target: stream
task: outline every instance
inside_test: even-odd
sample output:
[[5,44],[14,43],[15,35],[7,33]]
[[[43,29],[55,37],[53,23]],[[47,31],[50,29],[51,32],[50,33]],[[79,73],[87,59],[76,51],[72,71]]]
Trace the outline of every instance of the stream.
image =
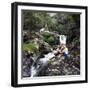
[[[49,60],[55,57],[55,54],[54,53],[58,52],[56,50],[52,50],[54,51],[47,53],[49,54],[44,55],[44,57],[39,59],[35,61],[31,67],[31,71],[30,69],[31,73],[31,77],[37,76],[40,71],[47,65]],[[64,35],[60,35],[59,38],[60,44],[66,44],[66,36]]]
[[49,53],[45,55],[44,54],[44,58],[41,58],[35,62],[34,63],[31,68],[31,77],[37,76],[40,71],[47,65],[49,60],[55,57],[54,53],[57,51],[53,51]]
[[[54,50],[52,49],[51,51],[46,54],[47,53],[44,53],[38,57],[36,58],[37,57],[33,57],[33,60],[31,56],[26,56],[24,57],[28,57],[24,59],[25,63],[24,67],[23,68],[25,67],[25,69],[23,69],[23,77],[29,77],[31,78],[41,76],[45,76],[60,75],[79,75],[80,73],[80,57],[78,56],[75,58],[68,57],[67,61],[65,58],[65,57],[60,54],[57,53],[58,51],[54,49]],[[65,43],[66,45],[66,38],[65,35],[63,40],[62,40],[60,35],[60,44]],[[59,55],[56,55],[57,54]]]

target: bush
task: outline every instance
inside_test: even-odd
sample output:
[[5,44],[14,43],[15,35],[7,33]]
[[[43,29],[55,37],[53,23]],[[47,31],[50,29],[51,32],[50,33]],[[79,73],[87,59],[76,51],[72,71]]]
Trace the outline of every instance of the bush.
[[48,39],[48,43],[52,43],[56,41],[55,40],[53,36],[50,36]]
[[55,38],[52,36],[47,37],[49,38],[45,37],[44,36],[44,41],[48,43],[50,45],[54,45],[55,43]]
[[52,35],[46,32],[44,32],[43,35],[45,38],[48,38]]
[[24,51],[28,51],[36,53],[38,49],[37,50],[37,46],[33,43],[24,43],[23,45],[23,49]]

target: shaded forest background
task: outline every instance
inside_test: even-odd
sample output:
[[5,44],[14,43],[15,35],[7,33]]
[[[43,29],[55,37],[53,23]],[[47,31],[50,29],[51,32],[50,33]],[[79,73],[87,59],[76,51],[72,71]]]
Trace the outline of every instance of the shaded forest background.
[[[33,57],[36,58],[43,54],[44,54],[51,51],[51,49],[55,49],[56,46],[56,49],[59,44],[59,39],[58,35],[66,35],[67,37],[67,46],[69,50],[69,58],[68,62],[63,61],[61,62],[58,61],[60,60],[54,60],[54,61],[49,63],[48,67],[47,68],[46,66],[47,70],[44,69],[43,73],[42,70],[39,76],[48,75],[64,75],[69,74],[71,75],[76,74],[80,74],[80,14],[72,13],[65,13],[59,12],[55,13],[53,12],[49,13],[51,12],[35,11],[31,11],[23,10],[22,13],[22,20],[23,38],[23,59],[23,77],[26,76],[30,76],[28,69],[29,68],[30,68],[31,61],[30,61],[29,62],[28,65],[24,63],[26,63],[28,59],[27,54],[29,50],[32,54],[33,52]],[[42,33],[39,31],[43,28],[47,31],[52,32],[50,33],[46,32],[42,32]],[[65,67],[68,70],[66,71],[65,72]],[[56,70],[51,70],[54,68]],[[74,70],[73,67],[73,66],[75,66]],[[31,59],[30,58],[29,56],[29,60]],[[55,63],[57,63],[56,64],[52,64]],[[60,64],[58,65],[57,65],[58,63]],[[48,72],[51,71],[53,72]],[[28,66],[29,64],[29,67]],[[57,68],[58,67],[60,68]],[[64,68],[61,68],[62,67]]]

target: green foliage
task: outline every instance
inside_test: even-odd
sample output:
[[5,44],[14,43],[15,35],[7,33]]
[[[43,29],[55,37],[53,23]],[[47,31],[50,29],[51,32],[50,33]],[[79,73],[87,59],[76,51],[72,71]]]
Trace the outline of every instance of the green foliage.
[[49,37],[52,35],[46,32],[45,33],[44,31],[43,36],[48,38]]
[[36,53],[38,49],[37,50],[37,46],[33,43],[24,43],[23,45],[23,49],[24,51],[28,51]]
[[[50,13],[41,11],[40,12],[38,11],[39,12],[35,11],[25,11],[27,10],[23,11],[23,21],[24,19],[23,24],[23,28],[25,31],[26,29],[31,31],[29,32],[37,32],[43,27],[44,29],[46,24],[47,26],[47,28],[45,28],[51,32],[55,31],[59,34],[62,34],[67,35],[67,43],[75,42],[76,45],[80,45],[80,14],[76,14],[64,13],[57,13],[53,15],[55,16],[51,16]],[[51,45],[52,43],[54,44],[56,40],[56,38],[50,34],[48,33],[43,33],[43,40]],[[34,34],[33,36],[35,37]],[[78,40],[75,40],[76,39]]]
[[48,26],[49,26],[51,22],[51,18],[46,12],[42,12],[30,11],[23,11],[24,21],[24,27],[22,28],[27,29],[28,29],[32,31],[32,30],[36,30],[41,28],[45,26],[46,23]]
[[[72,69],[72,64],[74,67],[74,61],[76,66],[80,67],[80,14],[70,13],[56,12],[55,14],[54,12],[52,13],[44,11],[39,11],[23,10],[22,15],[23,20],[22,23],[23,29],[23,33],[26,32],[25,30],[27,30],[27,32],[26,37],[28,37],[27,40],[29,42],[24,42],[23,45],[23,51],[28,51],[33,52],[33,56],[35,57],[39,57],[38,58],[37,62],[40,58],[44,58],[43,56],[52,51],[52,50],[56,50],[60,44],[59,37],[59,35],[66,35],[67,37],[67,41],[66,45],[68,49],[69,53],[69,57],[65,60],[63,59],[62,61],[62,57],[58,57],[61,55],[56,55],[55,58],[49,60],[48,63],[48,68],[47,70],[42,69],[42,73],[40,69],[40,74],[45,75],[44,73],[46,73],[46,75],[65,75],[69,74],[65,72],[69,71],[68,72],[70,71],[70,75],[72,71],[73,72],[76,74],[76,71],[75,72],[73,67]],[[42,32],[40,32],[40,29],[43,28],[48,31],[49,31],[49,33],[42,30]],[[25,39],[24,35],[23,34],[23,39]],[[78,72],[78,67],[77,70]],[[67,65],[68,63],[68,67]],[[70,68],[69,66],[70,64]],[[46,69],[46,65],[45,68]],[[76,68],[74,69],[76,70]],[[47,72],[48,70],[48,74]],[[72,75],[74,75],[73,73]],[[27,58],[27,55],[26,56]],[[42,68],[42,65],[41,66]]]
[[47,40],[48,43],[53,45],[55,41],[55,38],[52,36],[50,36]]
[[51,34],[45,32],[43,35],[44,39],[43,37],[43,40],[51,45],[54,45],[57,38],[55,37]]

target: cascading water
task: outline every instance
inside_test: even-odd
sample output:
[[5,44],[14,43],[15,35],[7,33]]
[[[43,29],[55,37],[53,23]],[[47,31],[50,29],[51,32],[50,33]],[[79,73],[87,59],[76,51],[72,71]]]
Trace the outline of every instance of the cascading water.
[[32,66],[31,69],[31,78],[36,75],[36,70],[34,66]]
[[33,65],[31,68],[31,77],[33,77],[37,74],[38,70],[39,72],[41,68],[42,70],[42,66],[43,68],[51,58],[55,57],[54,53],[56,52],[54,51],[53,51],[49,53],[45,55],[44,54],[44,58],[40,58],[38,62],[37,63],[36,67]]
[[[54,50],[53,51],[48,53],[49,54],[44,55],[44,58],[40,58],[37,63],[36,61],[35,64],[36,62],[36,66],[33,64],[31,68],[31,78],[37,75],[38,72],[46,65],[47,65],[48,61],[53,58],[55,57],[55,53],[58,51]],[[60,35],[59,39],[60,37],[60,44],[66,44],[66,36],[64,35]]]

